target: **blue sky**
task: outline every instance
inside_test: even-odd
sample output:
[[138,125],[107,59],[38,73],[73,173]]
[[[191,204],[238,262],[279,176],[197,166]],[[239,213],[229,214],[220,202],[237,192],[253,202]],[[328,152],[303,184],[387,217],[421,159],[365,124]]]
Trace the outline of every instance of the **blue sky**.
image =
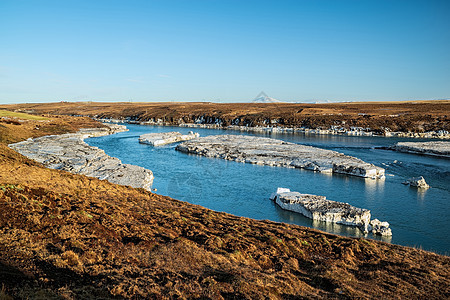
[[229,0],[99,1],[0,0],[0,103],[68,101],[189,101],[249,102],[262,90],[270,96],[285,101],[358,101],[435,99],[450,98],[450,1],[355,0],[239,1]]

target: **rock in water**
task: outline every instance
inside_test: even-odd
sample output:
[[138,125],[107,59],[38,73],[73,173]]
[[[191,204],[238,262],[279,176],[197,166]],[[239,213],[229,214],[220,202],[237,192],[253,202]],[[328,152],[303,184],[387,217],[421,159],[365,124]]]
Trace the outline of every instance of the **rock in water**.
[[107,135],[118,132],[128,130],[122,125],[108,124],[108,128],[81,129],[78,133],[48,136],[32,139],[10,145],[8,146],[25,156],[41,163],[48,168],[64,170],[76,174],[80,174],[101,179],[105,179],[113,183],[138,187],[150,190],[153,180],[153,175],[152,171],[134,165],[124,164],[117,158],[108,156],[104,151],[96,147],[90,146],[84,142],[84,138]]
[[194,139],[200,136],[198,135],[200,134],[190,131],[188,134],[184,135],[182,133],[178,132],[171,132],[155,133],[151,133],[142,135],[138,138],[140,143],[149,144],[153,146],[157,146],[169,144],[182,141],[186,141]]
[[327,173],[338,173],[356,176],[372,178],[384,178],[385,170],[372,164],[367,163],[357,158],[345,155],[334,151],[308,146],[291,143],[280,140],[268,138],[236,135],[217,135],[198,138],[194,140],[182,143],[176,147],[176,150],[199,155],[255,164],[295,168],[300,168]]
[[370,210],[358,208],[346,203],[329,200],[324,196],[320,196],[308,194],[302,194],[298,192],[292,192],[288,189],[282,188],[278,188],[276,193],[271,195],[271,199],[275,201],[281,208],[291,211],[300,213],[305,216],[314,220],[320,221],[331,222],[344,225],[355,226],[365,233],[371,232],[375,234],[386,236],[393,235],[389,227],[389,223],[380,221],[376,219],[371,221],[371,215]]
[[332,222],[345,225],[356,226],[366,233],[370,222],[370,211],[368,210],[357,208],[345,203],[327,200],[325,196],[320,196],[308,194],[302,194],[298,192],[283,192],[277,194],[275,197],[275,201],[281,208],[299,213],[311,219],[319,221]]
[[407,181],[403,182],[403,184],[412,186],[413,187],[421,188],[422,189],[427,189],[431,187],[428,185],[423,177],[424,176],[419,176],[421,177],[416,177],[408,179]]
[[392,236],[392,232],[390,228],[389,229],[390,224],[387,222],[382,222],[377,219],[375,219],[370,221],[369,231],[372,231],[373,234],[384,236]]

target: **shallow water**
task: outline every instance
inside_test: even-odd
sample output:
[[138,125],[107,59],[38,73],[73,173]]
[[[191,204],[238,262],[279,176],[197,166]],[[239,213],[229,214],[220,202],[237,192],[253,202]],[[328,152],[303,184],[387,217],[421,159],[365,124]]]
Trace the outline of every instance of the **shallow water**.
[[[414,246],[444,254],[450,254],[450,216],[448,212],[450,197],[450,160],[391,151],[373,148],[380,146],[386,146],[408,139],[395,138],[324,135],[284,134],[264,135],[291,142],[329,149],[351,155],[386,169],[386,180],[375,180],[343,175],[330,175],[304,170],[246,164],[185,154],[175,151],[176,144],[158,147],[138,143],[138,138],[141,134],[155,132],[177,131],[185,133],[192,130],[203,136],[221,134],[243,134],[239,132],[209,129],[128,125],[129,131],[109,136],[87,139],[88,144],[101,148],[108,154],[119,158],[125,163],[138,165],[152,170],[155,176],[153,187],[157,189],[157,193],[203,206],[214,210],[257,219],[266,219],[311,227],[333,233],[348,236],[363,236],[358,229],[346,226],[313,221],[299,214],[283,210],[267,198],[279,187],[285,187],[295,191],[325,196],[331,200],[347,202],[355,206],[371,210],[372,217],[389,222],[393,232],[392,238],[373,237],[370,233],[367,237],[408,246]],[[407,178],[423,175],[432,188],[422,191],[400,184]],[[422,141],[417,138],[409,141]]]

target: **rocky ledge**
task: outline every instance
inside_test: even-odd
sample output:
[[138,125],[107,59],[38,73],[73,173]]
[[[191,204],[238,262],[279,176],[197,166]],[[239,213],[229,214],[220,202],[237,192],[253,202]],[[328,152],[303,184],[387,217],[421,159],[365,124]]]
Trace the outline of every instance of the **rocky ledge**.
[[446,141],[432,141],[430,142],[400,142],[390,147],[389,149],[401,152],[404,152],[418,154],[436,156],[450,158],[450,142]]
[[300,168],[327,173],[338,173],[363,177],[374,178],[384,178],[385,170],[372,164],[367,163],[357,158],[345,155],[335,151],[327,150],[309,146],[295,144],[275,139],[258,137],[234,135],[217,135],[198,138],[178,145],[175,150],[210,157],[219,158],[241,162],[263,165],[296,168]]
[[192,140],[193,139],[199,137],[199,134],[191,131],[187,134],[183,135],[182,133],[178,132],[171,132],[153,133],[145,134],[140,136],[139,138],[139,142],[145,144],[149,144],[153,146],[157,146],[169,144],[177,142]]
[[299,213],[313,220],[328,222],[332,222],[344,225],[355,226],[365,233],[371,232],[374,234],[385,236],[391,236],[392,232],[388,222],[381,222],[377,219],[371,220],[371,215],[370,210],[358,208],[346,203],[329,200],[324,196],[320,196],[308,194],[304,194],[297,192],[292,192],[288,189],[282,188],[278,188],[276,193],[271,195],[270,199],[274,201],[283,209]]
[[85,138],[101,136],[107,135],[127,130],[125,126],[112,124],[105,128],[82,129],[76,133],[40,137],[9,145],[9,147],[15,150],[25,156],[41,163],[48,168],[64,170],[76,174],[80,174],[101,179],[105,179],[113,183],[135,187],[150,190],[154,178],[152,171],[134,165],[124,164],[117,158],[108,156],[104,151],[96,147],[90,146],[84,142]]

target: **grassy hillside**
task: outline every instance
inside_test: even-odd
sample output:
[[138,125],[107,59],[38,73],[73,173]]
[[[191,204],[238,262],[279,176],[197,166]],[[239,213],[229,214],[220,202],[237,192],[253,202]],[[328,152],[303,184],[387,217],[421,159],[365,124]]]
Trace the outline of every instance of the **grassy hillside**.
[[[96,122],[89,118],[79,118],[64,116],[65,117],[55,116],[48,118],[42,118],[31,115],[11,113],[6,117],[0,117],[0,143],[7,144],[21,141],[31,137],[37,137],[46,135],[61,134],[69,132],[76,132],[79,128],[96,127],[105,127],[101,123]],[[17,117],[10,118],[13,114]]]
[[95,103],[87,102],[3,105],[0,108],[11,110],[20,110],[39,114],[87,115],[108,118],[129,118],[139,121],[144,121],[161,119],[164,123],[177,125],[181,122],[191,123],[201,118],[207,123],[214,123],[219,119],[224,126],[232,124],[236,125],[253,126],[263,125],[292,126],[327,129],[335,125],[347,128],[354,127],[370,128],[374,131],[383,132],[386,127],[392,131],[409,132],[421,132],[445,130],[450,131],[450,101],[443,100],[441,101],[380,102],[340,103],[312,104],[304,103],[297,104],[289,103],[260,104],[256,103],[137,103]]
[[48,119],[44,117],[27,114],[26,113],[14,112],[0,109],[0,118],[7,118],[25,120],[48,120]]
[[82,127],[99,126],[88,119],[50,117],[48,121],[30,121],[14,124],[0,120],[0,299],[17,298],[66,299],[159,298],[272,299],[315,298],[425,298],[444,299],[450,297],[450,258],[425,251],[370,240],[342,237],[303,227],[266,221],[259,221],[217,212],[139,189],[115,185],[108,182],[60,171],[47,169],[9,149],[6,143],[44,134],[68,131]]

